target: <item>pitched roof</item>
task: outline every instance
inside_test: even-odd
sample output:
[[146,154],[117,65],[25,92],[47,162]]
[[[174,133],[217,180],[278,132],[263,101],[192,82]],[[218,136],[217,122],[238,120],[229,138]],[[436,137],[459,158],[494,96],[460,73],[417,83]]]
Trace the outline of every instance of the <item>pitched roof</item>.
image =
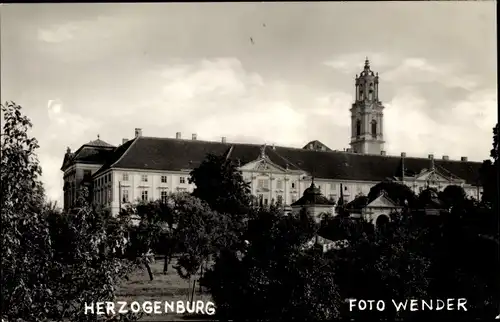
[[317,140],[315,140],[306,144],[303,148],[304,149],[314,150],[321,151],[332,151],[331,149],[321,142]]
[[290,205],[292,206],[296,206],[315,205],[330,205],[332,206],[336,203],[332,202],[322,195],[320,189],[317,188],[314,184],[314,182],[312,182],[310,187],[306,189],[305,190],[302,197],[298,200]]
[[[252,144],[211,142],[207,141],[165,138],[145,137],[140,136],[115,149],[108,161],[96,174],[96,175],[112,167],[116,168],[178,171],[184,169],[192,169],[198,166],[208,153],[223,154],[234,160],[239,160],[242,165],[249,162],[256,160],[261,152],[262,145]],[[357,180],[377,182],[396,176],[400,176],[402,159],[396,156],[359,154],[339,151],[319,151],[296,148],[276,146],[265,146],[265,153],[273,163],[290,170],[301,170],[317,178],[341,180]],[[453,161],[447,160],[434,160],[435,165],[463,179],[468,183],[474,185],[478,184],[480,162]],[[405,157],[404,162],[404,167],[418,173],[425,168],[429,168],[429,159]]]
[[369,202],[369,198],[366,196],[359,196],[350,202],[346,204],[345,208],[349,210],[360,210],[367,206]]
[[97,140],[95,140],[88,142],[85,146],[104,147],[116,147],[112,145],[102,140],[101,141],[99,137]]
[[94,146],[84,145],[74,153],[66,153],[62,165],[61,170],[63,170],[72,164],[77,163],[93,164],[102,165],[106,163],[109,159],[113,153],[114,148],[110,147],[100,147]]

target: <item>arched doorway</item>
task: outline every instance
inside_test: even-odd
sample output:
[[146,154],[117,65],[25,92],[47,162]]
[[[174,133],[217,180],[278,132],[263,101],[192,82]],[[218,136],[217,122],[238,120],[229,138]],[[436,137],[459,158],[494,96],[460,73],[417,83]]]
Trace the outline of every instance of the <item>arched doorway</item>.
[[378,216],[376,220],[376,227],[378,228],[386,226],[389,222],[390,221],[388,216],[384,214],[382,214]]

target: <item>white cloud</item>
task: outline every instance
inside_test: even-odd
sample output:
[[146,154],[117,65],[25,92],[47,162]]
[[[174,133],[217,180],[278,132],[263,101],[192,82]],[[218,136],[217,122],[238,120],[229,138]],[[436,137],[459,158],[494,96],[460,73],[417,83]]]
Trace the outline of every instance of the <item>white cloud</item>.
[[59,170],[62,164],[62,160],[60,157],[56,157],[47,153],[39,153],[40,166],[42,167],[42,182],[43,182],[47,199],[57,201],[58,206],[62,206],[63,204],[62,188],[63,184],[62,172]]
[[38,39],[45,42],[50,43],[59,43],[73,39],[74,33],[77,29],[77,27],[71,24],[66,24],[68,25],[63,25],[55,26],[49,29],[38,29]]
[[124,23],[113,17],[101,16],[96,19],[88,20],[73,21],[62,24],[57,24],[44,28],[38,28],[38,40],[53,44],[57,44],[67,42],[74,40],[83,41],[92,39],[105,38],[112,36],[115,31],[124,27]]
[[405,152],[409,155],[418,156],[424,156],[428,154],[438,154],[447,155],[454,159],[458,159],[466,153],[470,160],[481,161],[488,157],[492,139],[491,128],[494,126],[497,102],[495,92],[478,92],[470,94],[465,101],[456,102],[446,118],[437,120],[422,112],[428,107],[429,102],[415,92],[402,87],[391,101],[386,103],[384,122],[386,146],[385,147],[389,154],[397,155],[401,152]]
[[456,87],[471,91],[475,89],[478,84],[473,75],[463,75],[460,70],[460,65],[450,63],[444,64],[434,64],[423,58],[406,58],[399,64],[382,75],[383,81],[387,81],[402,85],[407,84],[417,85],[419,83],[438,83],[443,86],[450,88]]
[[48,199],[57,201],[62,207],[62,173],[60,170],[62,163],[62,157],[68,145],[73,145],[73,149],[80,147],[80,145],[89,141],[89,135],[97,133],[100,126],[99,120],[93,119],[89,116],[84,116],[71,112],[65,111],[63,102],[58,99],[48,101],[48,110],[47,108],[48,123],[42,128],[35,125],[34,130],[39,141],[40,147],[38,153],[41,166],[43,171],[42,176]]
[[[145,82],[140,77],[140,95],[126,104],[111,101],[87,108],[85,117],[66,111],[62,101],[58,100],[50,103],[48,109],[51,131],[60,135],[56,139],[59,152],[64,150],[69,139],[79,145],[87,142],[100,131],[108,130],[109,143],[117,143],[136,127],[142,127],[144,136],[173,137],[175,132],[182,132],[184,138],[189,138],[191,133],[197,133],[199,140],[219,140],[223,135],[229,141],[275,144],[300,147],[310,140],[318,139],[333,149],[343,149],[349,141],[351,94],[333,88],[328,94],[312,88],[298,86],[279,81],[266,79],[254,72],[245,69],[241,62],[234,58],[220,58],[211,60],[203,60],[190,64],[182,63],[165,66],[160,70],[146,73]],[[424,156],[432,152],[437,156],[445,153],[456,160],[466,152],[471,160],[481,160],[487,156],[491,143],[491,128],[495,119],[497,99],[494,92],[480,91],[471,92],[465,100],[453,103],[454,110],[444,119],[435,119],[429,111],[430,101],[416,89],[403,83],[397,90],[396,94],[386,102],[384,125],[387,153],[395,156],[404,151],[413,156]],[[59,198],[55,192],[62,192],[62,184],[58,173],[63,152],[56,158],[45,157],[43,166],[47,169],[44,176],[52,196]],[[443,79],[439,68],[435,68],[421,60],[409,60],[391,75],[402,78],[405,70],[423,70],[425,75],[435,75],[427,81],[434,83]],[[51,141],[47,133],[44,143]]]
[[48,101],[48,105],[49,115],[56,115],[62,112],[62,102],[58,99],[55,100],[50,100]]

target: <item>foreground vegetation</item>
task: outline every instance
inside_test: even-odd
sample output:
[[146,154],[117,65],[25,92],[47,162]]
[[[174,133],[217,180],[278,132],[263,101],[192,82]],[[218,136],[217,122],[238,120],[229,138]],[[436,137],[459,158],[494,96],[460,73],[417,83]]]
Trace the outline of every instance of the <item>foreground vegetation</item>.
[[[1,107],[3,112],[1,157],[2,277],[2,317],[9,321],[20,319],[27,321],[111,321],[111,317],[83,314],[85,302],[112,301],[120,298],[142,300],[138,295],[156,297],[152,300],[176,300],[184,282],[185,297],[195,281],[200,281],[216,304],[218,319],[253,320],[301,320],[364,317],[369,314],[370,318],[420,320],[429,316],[445,318],[490,318],[498,314],[500,299],[498,216],[498,126],[494,131],[492,159],[484,162],[481,172],[484,193],[481,201],[467,199],[461,187],[450,187],[438,195],[446,206],[441,216],[429,217],[418,211],[433,195],[429,190],[416,197],[411,190],[395,183],[385,182],[374,187],[369,194],[375,195],[383,188],[406,209],[381,229],[374,230],[372,225],[351,219],[340,209],[341,216],[316,224],[307,212],[285,217],[279,208],[260,208],[253,204],[249,189],[234,163],[221,156],[209,155],[201,165],[192,171],[190,181],[197,186],[192,194],[172,194],[166,200],[130,205],[115,219],[105,210],[90,205],[88,191],[82,189],[77,207],[63,213],[46,203],[43,188],[39,180],[41,171],[36,155],[37,142],[27,134],[31,124],[17,104],[7,103]],[[346,298],[371,299],[446,298],[467,298],[468,311],[398,312],[389,309],[382,312],[349,312]],[[323,253],[321,249],[303,246],[318,234],[344,239],[347,247]],[[173,275],[184,281],[171,295],[163,286]],[[140,319],[140,315],[129,314],[112,317],[112,321],[132,321]],[[146,281],[137,282],[137,269],[146,269]],[[153,263],[152,254],[165,256],[164,263]],[[139,217],[139,226],[132,225],[132,217]],[[131,242],[125,242],[130,232]]]

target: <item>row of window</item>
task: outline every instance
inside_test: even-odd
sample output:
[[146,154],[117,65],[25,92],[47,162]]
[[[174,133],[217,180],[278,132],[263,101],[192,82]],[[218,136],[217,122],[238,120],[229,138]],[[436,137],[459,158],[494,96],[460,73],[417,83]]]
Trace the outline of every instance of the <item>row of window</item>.
[[[372,120],[371,123],[371,133],[373,137],[376,137],[377,135],[377,122],[376,120]],[[359,137],[361,134],[361,122],[362,121],[358,120],[356,122],[356,137]]]
[[[270,183],[270,179],[258,179],[257,182],[257,187],[260,188],[264,188],[269,189]],[[276,184],[276,189],[283,189],[283,180],[279,179],[277,179]],[[338,189],[339,185],[336,183],[330,183],[329,186],[330,186],[330,190],[335,191]],[[297,190],[298,186],[297,182],[291,182],[291,188]],[[316,185],[320,191],[322,191],[324,187],[326,190],[326,183],[325,186],[324,186],[320,184],[316,184]],[[357,188],[358,192],[362,192],[362,189],[359,185]],[[347,191],[347,186],[344,186],[344,190]]]
[[[149,180],[149,176],[146,174],[141,174],[141,182],[148,182]],[[168,181],[168,176],[166,175],[161,175],[160,179],[161,183],[167,183]],[[122,176],[122,181],[126,182],[129,181],[129,174],[127,173],[123,173]],[[180,177],[179,178],[179,183],[181,184],[185,184],[186,182],[186,177],[182,176]]]
[[[96,179],[95,182],[96,186],[99,187],[111,182],[112,182],[112,180],[111,173],[109,173]],[[84,170],[84,178],[85,176],[85,171],[89,171],[90,173],[90,170]]]
[[[121,201],[124,203],[129,203],[131,200],[129,192],[129,189],[124,188],[126,189],[122,189],[121,194]],[[140,193],[140,200],[143,201],[148,201],[153,199],[149,196],[149,191],[147,190],[142,190]],[[169,192],[167,191],[161,191],[160,193],[160,197],[161,201],[166,202],[168,197]],[[178,192],[185,192],[188,191],[184,188],[177,188]]]
[[97,202],[95,203],[102,204],[110,203],[113,201],[112,194],[112,190],[110,189],[102,189],[104,190],[96,191],[94,193],[94,200]]

